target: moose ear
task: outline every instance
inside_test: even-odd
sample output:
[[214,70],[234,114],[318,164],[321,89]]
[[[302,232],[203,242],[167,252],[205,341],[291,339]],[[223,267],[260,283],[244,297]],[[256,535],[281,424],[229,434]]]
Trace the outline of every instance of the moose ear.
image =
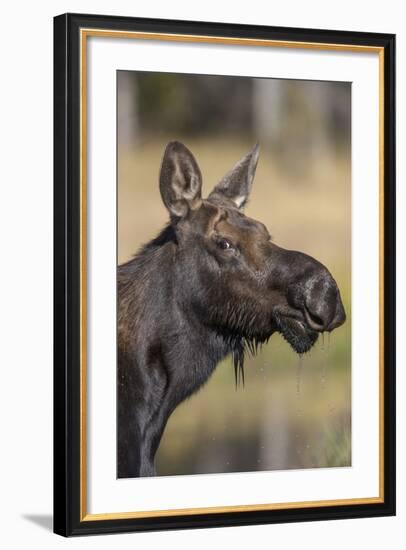
[[190,209],[195,209],[201,204],[201,196],[202,178],[200,170],[194,156],[181,142],[173,141],[167,145],[162,162],[160,174],[160,190],[163,201],[171,216],[180,217],[185,216]]
[[233,201],[237,208],[243,209],[248,199],[251,189],[258,161],[259,153],[259,144],[256,144],[252,150],[244,157],[227,173],[209,195],[209,199],[215,196],[221,196]]

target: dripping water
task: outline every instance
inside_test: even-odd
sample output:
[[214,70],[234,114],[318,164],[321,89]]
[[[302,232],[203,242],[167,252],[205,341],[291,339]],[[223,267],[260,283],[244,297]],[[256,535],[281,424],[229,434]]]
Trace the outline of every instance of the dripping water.
[[298,357],[298,361],[296,369],[296,415],[297,419],[296,422],[296,426],[297,430],[295,434],[296,452],[297,455],[301,455],[300,436],[299,429],[300,431],[300,419],[302,415],[302,406],[301,399],[302,383],[303,361],[303,356],[301,353]]
[[321,376],[321,389],[324,391],[326,388],[327,365],[327,364],[329,356],[329,347],[330,343],[329,338],[329,332],[328,335],[328,341],[327,348],[326,350],[325,343],[325,333],[323,332],[321,336],[322,336],[321,343],[322,361]]
[[[329,362],[330,356],[330,338],[331,334],[329,331],[327,334],[327,350],[326,359],[325,363],[327,364]],[[328,412],[329,416],[333,415],[335,408],[329,401],[327,404]],[[326,382],[326,371],[325,373],[325,384]]]
[[301,389],[302,376],[303,364],[303,356],[301,353],[298,358],[298,362],[296,370],[296,391],[297,397],[300,397]]
[[[321,349],[322,353],[321,357],[322,361],[321,372],[321,384],[322,398],[325,404],[325,408],[327,409],[326,413],[327,430],[329,429],[328,426],[334,413],[335,407],[333,406],[328,398],[327,386],[329,365],[330,361],[330,332],[327,332],[327,336],[326,341],[323,334]],[[321,453],[325,452],[326,442],[326,431],[324,430],[320,441],[321,447]]]

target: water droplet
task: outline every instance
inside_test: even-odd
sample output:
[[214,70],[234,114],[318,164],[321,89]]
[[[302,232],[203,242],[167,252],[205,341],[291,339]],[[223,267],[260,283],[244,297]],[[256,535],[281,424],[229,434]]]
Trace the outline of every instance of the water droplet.
[[301,392],[301,380],[302,376],[303,360],[303,356],[299,355],[297,367],[296,372],[296,392],[297,396],[299,396]]
[[322,363],[321,376],[321,389],[324,391],[326,387],[327,375],[326,377],[328,363],[329,359],[329,339],[330,335],[328,332],[328,341],[327,348],[328,349],[324,350],[324,332],[323,334],[323,352],[326,351],[326,353],[323,353]]

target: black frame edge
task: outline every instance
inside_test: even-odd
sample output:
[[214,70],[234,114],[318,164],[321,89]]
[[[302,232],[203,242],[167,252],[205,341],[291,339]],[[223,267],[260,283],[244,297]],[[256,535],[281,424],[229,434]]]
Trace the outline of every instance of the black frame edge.
[[391,35],[386,42],[384,49],[384,195],[385,199],[384,208],[384,333],[384,359],[385,363],[384,378],[384,429],[385,433],[384,452],[384,474],[385,478],[384,495],[385,504],[391,515],[396,515],[396,355],[396,39],[395,35]]
[[[290,522],[388,516],[395,514],[395,459],[395,192],[395,34],[385,34],[256,26],[96,15],[64,14],[54,18],[54,532],[63,536],[69,536],[125,532],[263,524]],[[384,47],[385,65],[384,85],[385,99],[384,143],[385,147],[384,171],[385,175],[385,239],[384,243],[385,271],[385,334],[385,398],[384,415],[385,437],[385,490],[383,503],[255,512],[240,512],[140,519],[88,521],[80,521],[80,357],[79,308],[80,290],[79,225],[80,219],[79,204],[80,144],[79,33],[81,27],[191,34],[201,34],[318,42],[348,43]]]
[[62,15],[54,18],[54,198],[54,353],[54,424],[53,428],[54,442],[54,533],[67,536],[69,489],[69,476],[67,458],[67,448],[69,437],[67,426],[67,389],[66,380],[68,365],[66,359],[67,350],[66,331],[66,314],[68,305],[67,286],[67,266],[66,199],[68,160],[67,155],[67,84],[68,80],[67,67],[67,15]]
[[153,18],[140,18],[128,16],[93,14],[65,13],[73,26],[77,26],[89,28],[107,28],[111,30],[158,32],[184,34],[198,34],[210,36],[261,38],[279,40],[291,40],[304,42],[350,44],[374,46],[383,46],[396,35],[395,34],[355,31],[347,31],[309,28],[285,27],[279,27],[260,25],[248,25],[244,24],[187,20],[173,20]]
[[120,520],[116,519],[110,520],[85,521],[80,523],[70,532],[70,536],[82,536],[121,533],[159,531],[228,527],[263,525],[269,525],[279,523],[298,523],[314,521],[324,521],[394,516],[394,511],[384,504],[367,504],[363,505],[335,506],[330,507],[256,512],[233,512],[222,514],[206,514],[195,516],[181,516],[166,518],[157,518],[137,520],[132,519]]

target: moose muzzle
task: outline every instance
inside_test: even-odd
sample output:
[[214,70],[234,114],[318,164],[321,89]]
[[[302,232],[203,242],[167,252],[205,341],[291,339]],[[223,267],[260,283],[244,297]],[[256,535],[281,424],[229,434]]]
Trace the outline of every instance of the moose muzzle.
[[322,332],[326,331],[330,332],[344,323],[346,318],[344,308],[338,287],[336,282],[326,267],[316,260],[302,253],[298,252],[284,251],[288,254],[294,255],[294,260],[291,264],[292,268],[291,274],[293,281],[288,284],[286,295],[288,303],[290,306],[301,311],[309,328],[318,332]]
[[344,323],[346,318],[345,311],[337,284],[327,268],[315,259],[301,252],[286,250],[272,243],[270,276],[273,288],[278,288],[282,299],[281,303],[274,308],[273,317],[277,329],[290,344],[297,353],[304,353],[312,347],[320,334],[326,331],[330,332]]

